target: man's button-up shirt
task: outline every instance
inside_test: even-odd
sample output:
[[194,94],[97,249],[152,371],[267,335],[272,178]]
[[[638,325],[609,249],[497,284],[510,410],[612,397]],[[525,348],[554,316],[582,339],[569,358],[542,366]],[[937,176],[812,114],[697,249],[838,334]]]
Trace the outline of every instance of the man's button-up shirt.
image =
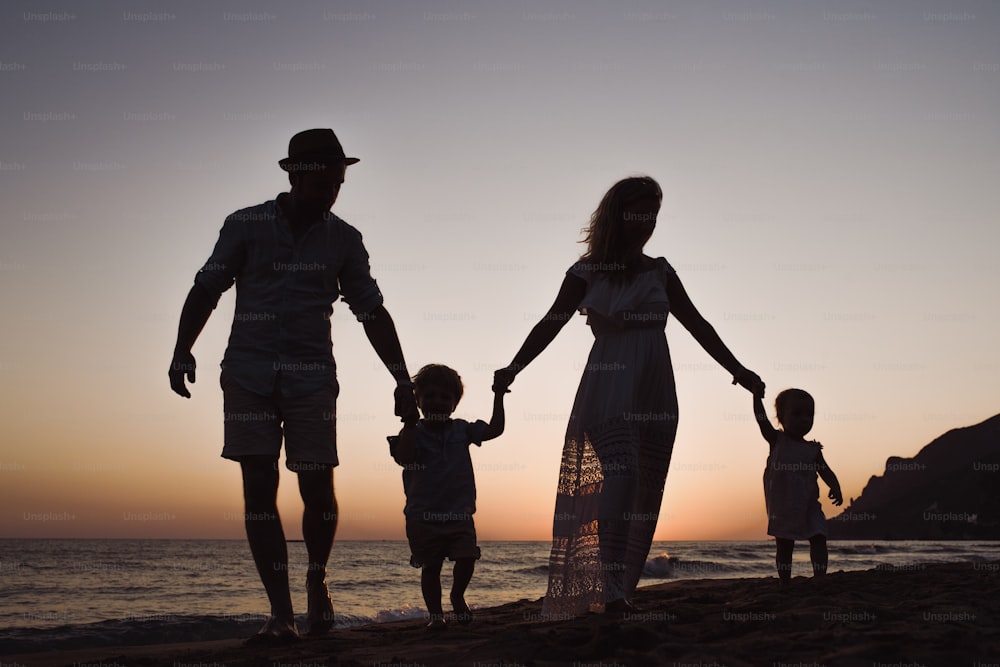
[[194,280],[216,299],[236,282],[237,290],[235,314],[223,366],[247,390],[268,396],[277,391],[286,396],[304,395],[320,389],[335,376],[330,320],[334,303],[341,295],[359,320],[383,303],[382,295],[370,274],[369,258],[359,231],[330,212],[295,239],[280,206],[281,194],[277,199],[235,212],[226,218],[213,252]]

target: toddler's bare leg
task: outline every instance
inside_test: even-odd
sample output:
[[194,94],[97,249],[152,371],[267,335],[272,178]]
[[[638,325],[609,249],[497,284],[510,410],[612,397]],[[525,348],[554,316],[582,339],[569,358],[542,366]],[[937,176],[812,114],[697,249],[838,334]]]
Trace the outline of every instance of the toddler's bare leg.
[[471,580],[475,567],[475,558],[460,558],[455,561],[453,573],[453,587],[450,596],[451,602],[459,623],[464,625],[472,622],[473,615],[464,598],[464,594]]
[[421,590],[430,618],[428,629],[444,629],[445,625],[441,599],[441,581],[440,576],[443,563],[443,559],[435,559],[424,564],[421,571]]
[[776,566],[780,584],[785,585],[790,584],[792,568],[792,558],[794,546],[794,540],[780,538],[776,538]]
[[828,551],[826,537],[820,534],[810,537],[810,557],[814,576],[821,576],[826,574],[828,563]]

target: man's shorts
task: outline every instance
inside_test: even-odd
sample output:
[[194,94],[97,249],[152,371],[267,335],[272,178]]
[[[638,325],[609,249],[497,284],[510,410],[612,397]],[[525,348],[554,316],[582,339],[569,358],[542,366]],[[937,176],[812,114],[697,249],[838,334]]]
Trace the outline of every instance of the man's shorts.
[[453,561],[462,558],[480,559],[481,554],[477,541],[476,531],[472,517],[462,520],[438,521],[427,521],[406,518],[406,532],[411,552],[410,564],[414,567],[419,568],[432,561],[447,558]]
[[339,464],[336,442],[336,400],[339,393],[339,385],[335,379],[326,387],[307,395],[288,398],[276,391],[272,396],[260,395],[245,389],[223,369],[220,380],[224,395],[224,443],[222,457],[237,460],[247,456],[279,457],[283,439],[285,447],[286,465],[293,470],[301,470],[304,464],[322,464],[334,467]]

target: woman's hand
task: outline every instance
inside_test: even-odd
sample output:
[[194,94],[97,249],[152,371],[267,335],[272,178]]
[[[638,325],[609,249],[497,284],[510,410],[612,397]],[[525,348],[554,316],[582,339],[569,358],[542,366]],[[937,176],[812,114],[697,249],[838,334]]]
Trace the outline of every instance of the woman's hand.
[[765,388],[765,385],[761,378],[754,372],[742,366],[733,376],[733,384],[738,384],[746,389],[756,396],[763,397]]

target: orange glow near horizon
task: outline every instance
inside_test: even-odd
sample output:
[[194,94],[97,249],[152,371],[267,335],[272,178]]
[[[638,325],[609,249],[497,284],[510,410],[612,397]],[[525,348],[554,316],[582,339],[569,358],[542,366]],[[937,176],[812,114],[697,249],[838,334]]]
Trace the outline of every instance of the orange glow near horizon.
[[[140,453],[118,458],[113,443],[75,440],[78,447],[99,453],[90,459],[80,456],[54,464],[57,453],[40,451],[6,464],[1,473],[6,506],[0,525],[1,537],[46,537],[243,539],[244,535],[238,464],[223,460],[213,451],[182,451],[178,455],[197,459],[190,464],[164,457],[156,464],[144,464]],[[707,540],[766,539],[762,496],[758,472],[723,483],[715,464],[700,467],[684,463],[681,456],[668,478],[656,540]],[[493,443],[493,462],[485,460],[486,448],[472,453],[479,464],[477,529],[481,539],[544,541],[550,539],[553,481],[530,465],[520,472],[521,483],[511,490],[507,469],[518,468],[504,462],[503,436]],[[338,540],[405,540],[402,487],[398,468],[383,451],[374,458],[338,468],[335,477],[339,506]],[[278,505],[288,539],[302,539],[299,524],[302,508],[293,474],[283,468]],[[145,451],[168,451],[169,439],[149,441]],[[184,410],[191,404],[177,401]],[[824,506],[829,517],[833,508]]]

